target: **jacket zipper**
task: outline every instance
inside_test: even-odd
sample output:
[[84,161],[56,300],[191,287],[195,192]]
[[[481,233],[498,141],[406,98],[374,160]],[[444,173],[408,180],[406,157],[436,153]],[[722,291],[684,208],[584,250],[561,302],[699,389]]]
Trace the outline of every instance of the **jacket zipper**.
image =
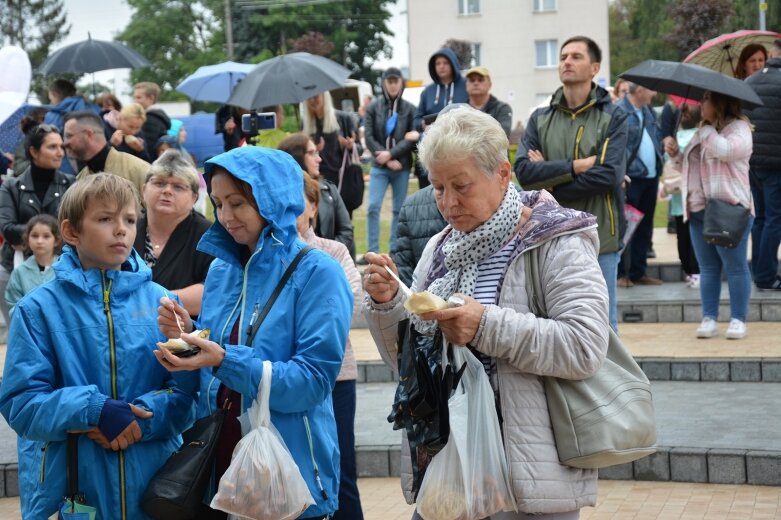
[[[104,310],[107,320],[109,343],[112,399],[118,400],[117,383],[117,369],[116,350],[113,319],[110,307],[110,292],[112,285],[112,279],[106,283],[105,271],[101,271]],[[121,520],[127,519],[126,501],[124,455],[124,450],[118,451],[119,463],[119,473]]]
[[327,493],[324,489],[320,476],[318,467],[315,459],[312,439],[310,427],[308,418],[305,414],[303,418],[305,429],[307,436],[311,458],[314,470],[315,481],[323,499],[327,501],[329,498]]
[[608,145],[609,141],[609,138],[606,138],[604,143],[603,146],[602,153],[600,159],[600,164],[604,164],[605,159]]
[[606,193],[606,198],[608,213],[610,224],[610,230],[611,236],[616,236],[615,221],[615,217],[612,206],[612,193]]
[[44,443],[42,449],[41,447],[42,454],[41,458],[39,476],[39,480],[40,484],[43,484],[45,479],[45,465],[46,457],[49,445],[48,441]]
[[575,160],[579,159],[579,145],[585,130],[585,125],[581,125],[578,129],[576,135],[574,147],[573,158]]

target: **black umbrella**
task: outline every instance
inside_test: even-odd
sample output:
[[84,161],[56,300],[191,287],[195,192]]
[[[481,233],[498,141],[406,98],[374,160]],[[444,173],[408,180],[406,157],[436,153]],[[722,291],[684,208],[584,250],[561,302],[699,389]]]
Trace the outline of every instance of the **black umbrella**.
[[669,94],[680,96],[684,98],[697,100],[701,99],[706,91],[714,92],[739,99],[747,106],[758,106],[764,104],[754,90],[744,82],[709,69],[699,65],[656,60],[647,60],[619,75],[624,79],[650,89]]
[[88,39],[62,48],[51,55],[36,69],[37,73],[45,75],[60,73],[92,73],[103,70],[123,68],[138,68],[149,66],[150,62],[134,50],[118,42],[94,40],[88,34]]
[[330,89],[342,87],[345,80],[351,72],[341,65],[327,58],[304,52],[298,52],[275,57],[260,63],[236,86],[227,104],[252,109],[258,109],[266,106],[289,103],[297,103]]

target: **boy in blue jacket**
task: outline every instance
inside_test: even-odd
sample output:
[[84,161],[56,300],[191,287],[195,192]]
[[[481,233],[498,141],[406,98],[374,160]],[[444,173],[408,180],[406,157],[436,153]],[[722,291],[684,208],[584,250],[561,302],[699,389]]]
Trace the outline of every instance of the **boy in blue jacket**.
[[10,325],[7,357],[0,394],[0,412],[19,436],[19,483],[23,518],[47,518],[55,512],[67,491],[67,434],[78,433],[79,488],[89,505],[97,508],[99,519],[130,519],[149,518],[140,509],[140,498],[153,475],[180,443],[179,435],[194,419],[197,382],[186,393],[157,362],[152,352],[157,341],[164,341],[156,322],[158,300],[171,294],[151,280],[151,271],[133,249],[139,203],[132,183],[115,175],[99,173],[74,184],[64,195],[59,212],[62,236],[67,245],[54,267],[55,279],[33,290],[18,303]]

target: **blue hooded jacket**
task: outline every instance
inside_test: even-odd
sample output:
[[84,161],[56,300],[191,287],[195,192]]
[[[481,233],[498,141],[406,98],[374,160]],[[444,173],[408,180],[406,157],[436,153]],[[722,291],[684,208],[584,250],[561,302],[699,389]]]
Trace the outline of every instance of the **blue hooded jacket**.
[[[262,373],[262,362],[269,359],[273,365],[270,401],[271,420],[290,451],[316,503],[304,512],[300,518],[323,516],[337,510],[340,460],[331,395],[341,365],[352,313],[353,297],[341,265],[321,250],[312,250],[303,258],[259,328],[251,345],[245,345],[248,328],[267,301],[290,262],[306,244],[297,235],[296,218],[303,210],[303,173],[291,155],[277,150],[251,146],[234,149],[212,158],[205,165],[205,177],[209,185],[216,168],[221,168],[249,184],[265,224],[252,255],[243,268],[240,257],[241,249],[217,219],[201,239],[197,249],[215,257],[205,282],[200,326],[210,328],[212,339],[226,348],[223,363],[215,370],[202,370],[201,398],[198,416],[205,416],[216,408],[216,396],[220,383],[242,394],[243,410],[256,398]],[[235,321],[239,320],[239,345],[231,344],[230,337]]]
[[[451,103],[468,103],[468,96],[466,90],[466,82],[461,74],[458,60],[451,48],[441,48],[432,55],[429,61],[428,70],[433,82],[426,87],[421,94],[413,122],[414,128],[420,131],[422,127],[423,117],[432,114],[438,114],[443,108]],[[450,61],[453,72],[453,80],[448,86],[441,83],[436,73],[435,62],[438,56],[444,56]]]
[[0,395],[0,411],[18,435],[19,477],[22,517],[38,519],[50,517],[67,492],[67,431],[88,429],[98,424],[103,405],[108,398],[124,401],[154,412],[153,418],[137,420],[143,434],[142,440],[119,453],[105,449],[82,434],[78,441],[79,488],[86,495],[87,503],[98,509],[98,519],[148,519],[138,503],[152,476],[181,443],[180,433],[191,424],[195,416],[196,392],[185,393],[153,355],[156,342],[165,340],[157,327],[157,309],[160,297],[170,294],[151,280],[151,271],[134,250],[120,271],[83,270],[76,252],[67,245],[54,267],[55,279],[35,289],[18,302],[11,321],[7,354]]

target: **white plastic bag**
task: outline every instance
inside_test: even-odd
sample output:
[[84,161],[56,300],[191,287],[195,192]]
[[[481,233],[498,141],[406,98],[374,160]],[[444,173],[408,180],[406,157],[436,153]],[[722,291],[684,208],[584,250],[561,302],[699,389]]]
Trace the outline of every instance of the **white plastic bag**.
[[234,450],[230,466],[220,480],[218,491],[211,502],[210,507],[244,518],[259,520],[284,520],[297,518],[305,510],[315,503],[297,466],[278,433],[270,422],[269,397],[272,369],[271,361],[264,361],[262,378],[257,397],[248,411],[252,430],[241,439]]
[[[466,361],[467,365],[456,392],[448,400],[450,433],[446,446],[434,456],[425,473],[417,498],[417,512],[425,520],[472,520],[484,518],[503,511],[516,511],[495,405],[494,394],[483,365],[467,348],[456,346],[453,350],[453,364],[457,370]],[[447,358],[443,351],[443,361]]]

